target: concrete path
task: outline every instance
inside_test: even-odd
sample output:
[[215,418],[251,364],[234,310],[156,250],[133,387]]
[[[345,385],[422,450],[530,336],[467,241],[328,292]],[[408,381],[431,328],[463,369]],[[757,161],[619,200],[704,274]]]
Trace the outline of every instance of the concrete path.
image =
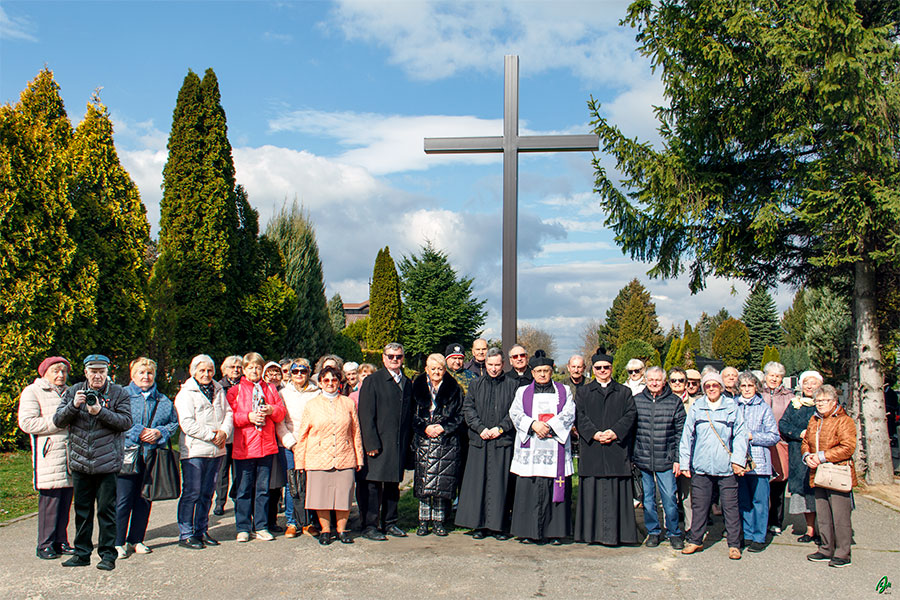
[[730,561],[721,534],[721,518],[717,518],[710,537],[715,541],[703,553],[685,557],[664,544],[657,548],[609,548],[572,544],[559,547],[522,545],[514,541],[476,540],[460,532],[444,538],[414,536],[377,543],[358,538],[355,544],[321,547],[311,537],[236,544],[231,505],[223,517],[212,517],[211,534],[224,543],[220,547],[193,552],[176,547],[175,501],[154,503],[147,540],[154,553],[118,561],[114,572],[96,570],[96,552],[90,568],[62,568],[59,561],[45,561],[35,558],[36,519],[27,519],[0,528],[0,597],[5,599],[104,598],[128,599],[349,598],[570,598],[688,598],[693,599],[878,598],[877,585],[886,576],[894,596],[900,596],[900,512],[859,496],[853,518],[856,538],[851,568],[837,569],[805,560],[815,546],[796,543],[796,536],[786,532],[760,554],[745,553],[741,561]]

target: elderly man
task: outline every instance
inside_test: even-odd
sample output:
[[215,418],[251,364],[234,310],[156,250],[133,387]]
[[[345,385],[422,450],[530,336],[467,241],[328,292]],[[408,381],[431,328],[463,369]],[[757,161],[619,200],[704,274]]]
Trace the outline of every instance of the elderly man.
[[467,392],[469,384],[478,376],[464,366],[464,356],[463,345],[456,343],[450,343],[445,350],[444,357],[446,362],[447,372],[451,374],[457,382],[462,388],[464,394]]
[[722,369],[721,376],[725,387],[722,394],[727,398],[734,399],[741,395],[738,388],[738,383],[739,371],[734,367],[729,366]]
[[647,547],[659,546],[661,535],[661,527],[657,512],[656,489],[658,485],[665,518],[666,535],[673,549],[681,550],[685,547],[680,527],[676,494],[676,474],[680,472],[677,460],[679,443],[686,415],[682,400],[667,384],[665,371],[657,366],[652,366],[645,371],[646,388],[634,397],[637,414],[637,424],[633,457],[641,473],[643,492],[644,520],[648,535],[646,542]]
[[84,359],[86,381],[72,386],[65,393],[53,419],[57,427],[69,427],[69,467],[73,480],[76,535],[74,556],[61,564],[68,567],[89,566],[92,549],[93,519],[95,502],[99,529],[98,550],[101,560],[97,567],[102,570],[114,570],[117,556],[115,547],[116,527],[116,491],[117,475],[123,464],[123,435],[132,425],[129,394],[121,387],[111,382],[108,376],[109,359],[105,356],[93,354]]
[[685,411],[689,410],[690,406],[695,400],[703,395],[700,387],[701,379],[701,373],[695,369],[686,369],[685,374],[687,379],[686,384],[687,399],[686,402]]
[[478,339],[474,340],[472,346],[472,359],[463,366],[470,371],[477,377],[483,376],[486,372],[486,366],[485,362],[488,350],[488,346],[487,341],[479,337]]
[[533,380],[531,370],[528,366],[528,354],[524,347],[520,345],[515,345],[510,349],[509,360],[511,367],[507,374],[507,376],[514,380],[519,387],[528,386]]
[[[234,467],[232,455],[233,446],[231,434],[226,443],[226,455],[220,463],[216,484],[216,496],[213,514],[220,516],[224,514],[224,507],[228,498],[234,499],[236,491],[233,484],[229,493],[229,474],[234,482]],[[238,384],[242,375],[243,358],[237,354],[224,359],[220,367],[223,377],[218,381],[226,394],[231,387]]]
[[397,526],[398,518],[399,486],[404,474],[404,465],[412,435],[412,424],[415,407],[412,396],[412,383],[403,371],[404,348],[398,343],[388,343],[382,352],[382,361],[385,368],[366,377],[360,389],[358,411],[364,449],[366,454],[366,480],[367,508],[363,520],[363,536],[370,540],[385,541],[386,534],[398,537],[406,537],[406,533]]
[[600,543],[606,545],[635,544],[639,542],[633,502],[632,469],[629,451],[633,437],[636,414],[634,399],[629,388],[612,380],[612,356],[599,352],[591,357],[594,380],[580,388],[576,394],[576,425],[580,438],[579,479],[579,494],[576,511],[575,540],[588,543]]
[[585,359],[580,355],[574,355],[569,358],[566,368],[568,375],[564,383],[568,386],[574,398],[575,392],[589,380],[584,376],[585,370]]

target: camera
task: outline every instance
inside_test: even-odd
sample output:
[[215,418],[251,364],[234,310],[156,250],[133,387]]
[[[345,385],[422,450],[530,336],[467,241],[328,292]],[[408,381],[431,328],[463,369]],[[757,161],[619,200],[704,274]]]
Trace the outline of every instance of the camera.
[[92,388],[84,389],[85,401],[86,406],[93,406],[97,404],[102,398],[101,392]]

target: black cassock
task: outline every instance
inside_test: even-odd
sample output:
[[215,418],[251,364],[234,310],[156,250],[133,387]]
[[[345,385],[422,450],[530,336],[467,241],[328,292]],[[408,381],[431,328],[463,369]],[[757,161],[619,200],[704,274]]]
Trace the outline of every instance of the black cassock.
[[[469,386],[462,410],[469,436],[469,448],[459,498],[455,522],[457,526],[473,529],[486,529],[497,532],[508,532],[513,485],[510,468],[513,452],[514,429],[508,413],[517,388],[516,382],[502,373],[496,378],[485,375],[473,381]],[[481,440],[480,431],[498,426],[505,430],[501,436],[492,440]]]
[[[610,382],[606,388],[594,380],[576,391],[576,428],[580,437],[579,476],[579,494],[576,512],[575,541],[608,545],[635,544],[640,541],[634,513],[631,462],[629,456],[629,450],[636,423],[636,409],[631,390],[616,382]],[[618,438],[610,444],[601,444],[592,438],[596,433],[609,429],[613,430]]]

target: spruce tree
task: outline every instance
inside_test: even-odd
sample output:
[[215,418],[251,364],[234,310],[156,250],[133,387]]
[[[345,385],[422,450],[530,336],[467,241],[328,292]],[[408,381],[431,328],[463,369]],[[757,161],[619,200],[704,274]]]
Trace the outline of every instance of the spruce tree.
[[145,258],[150,228],[137,187],[121,165],[114,145],[112,124],[107,110],[96,95],[88,105],[86,115],[75,131],[70,147],[72,174],[70,195],[75,213],[69,227],[77,248],[73,265],[76,270],[88,274],[95,283],[93,297],[94,311],[77,313],[72,325],[60,331],[63,347],[72,348],[81,347],[110,356],[120,375],[127,376],[129,360],[146,351],[149,335],[149,315],[147,281],[149,272]]
[[781,321],[781,326],[784,332],[784,341],[787,346],[799,346],[804,344],[806,324],[806,304],[804,300],[804,288],[800,288],[795,294],[793,298],[792,304],[783,314]]
[[401,304],[399,279],[394,262],[390,255],[389,246],[378,251],[375,262],[370,290],[370,308],[367,333],[367,346],[370,352],[380,352],[386,344],[399,341],[401,330]]
[[235,233],[237,220],[233,162],[215,76],[210,68],[202,80],[190,70],[178,94],[168,146],[168,159],[163,171],[163,197],[161,203],[159,257],[154,266],[150,284],[154,306],[153,329],[156,356],[168,367],[184,368],[193,355],[203,353],[219,356],[234,352],[235,323],[240,313],[240,292],[228,287],[242,274],[234,273]]
[[328,310],[332,328],[335,333],[340,333],[346,326],[346,316],[343,307],[343,302],[339,293],[335,293],[329,301],[328,304]]
[[747,327],[749,331],[751,348],[749,361],[752,366],[760,363],[765,346],[776,346],[781,344],[783,338],[775,302],[764,285],[756,285],[752,290],[745,302],[741,320]]
[[0,252],[0,360],[0,447],[11,448],[18,433],[16,411],[17,400],[22,388],[33,380],[39,361],[48,354],[66,351],[71,361],[81,358],[82,348],[61,349],[56,336],[70,324],[76,311],[90,312],[93,297],[72,278],[72,264],[77,245],[67,230],[73,211],[69,195],[69,169],[66,153],[73,132],[51,71],[43,69],[21,94],[16,106],[5,105],[0,108]]
[[290,320],[286,336],[282,346],[282,354],[286,356],[305,357],[312,361],[332,350],[333,333],[326,300],[322,266],[313,225],[308,216],[295,200],[289,208],[286,204],[269,223],[266,230],[266,238],[276,245],[284,259],[284,280],[296,295],[296,308]]

